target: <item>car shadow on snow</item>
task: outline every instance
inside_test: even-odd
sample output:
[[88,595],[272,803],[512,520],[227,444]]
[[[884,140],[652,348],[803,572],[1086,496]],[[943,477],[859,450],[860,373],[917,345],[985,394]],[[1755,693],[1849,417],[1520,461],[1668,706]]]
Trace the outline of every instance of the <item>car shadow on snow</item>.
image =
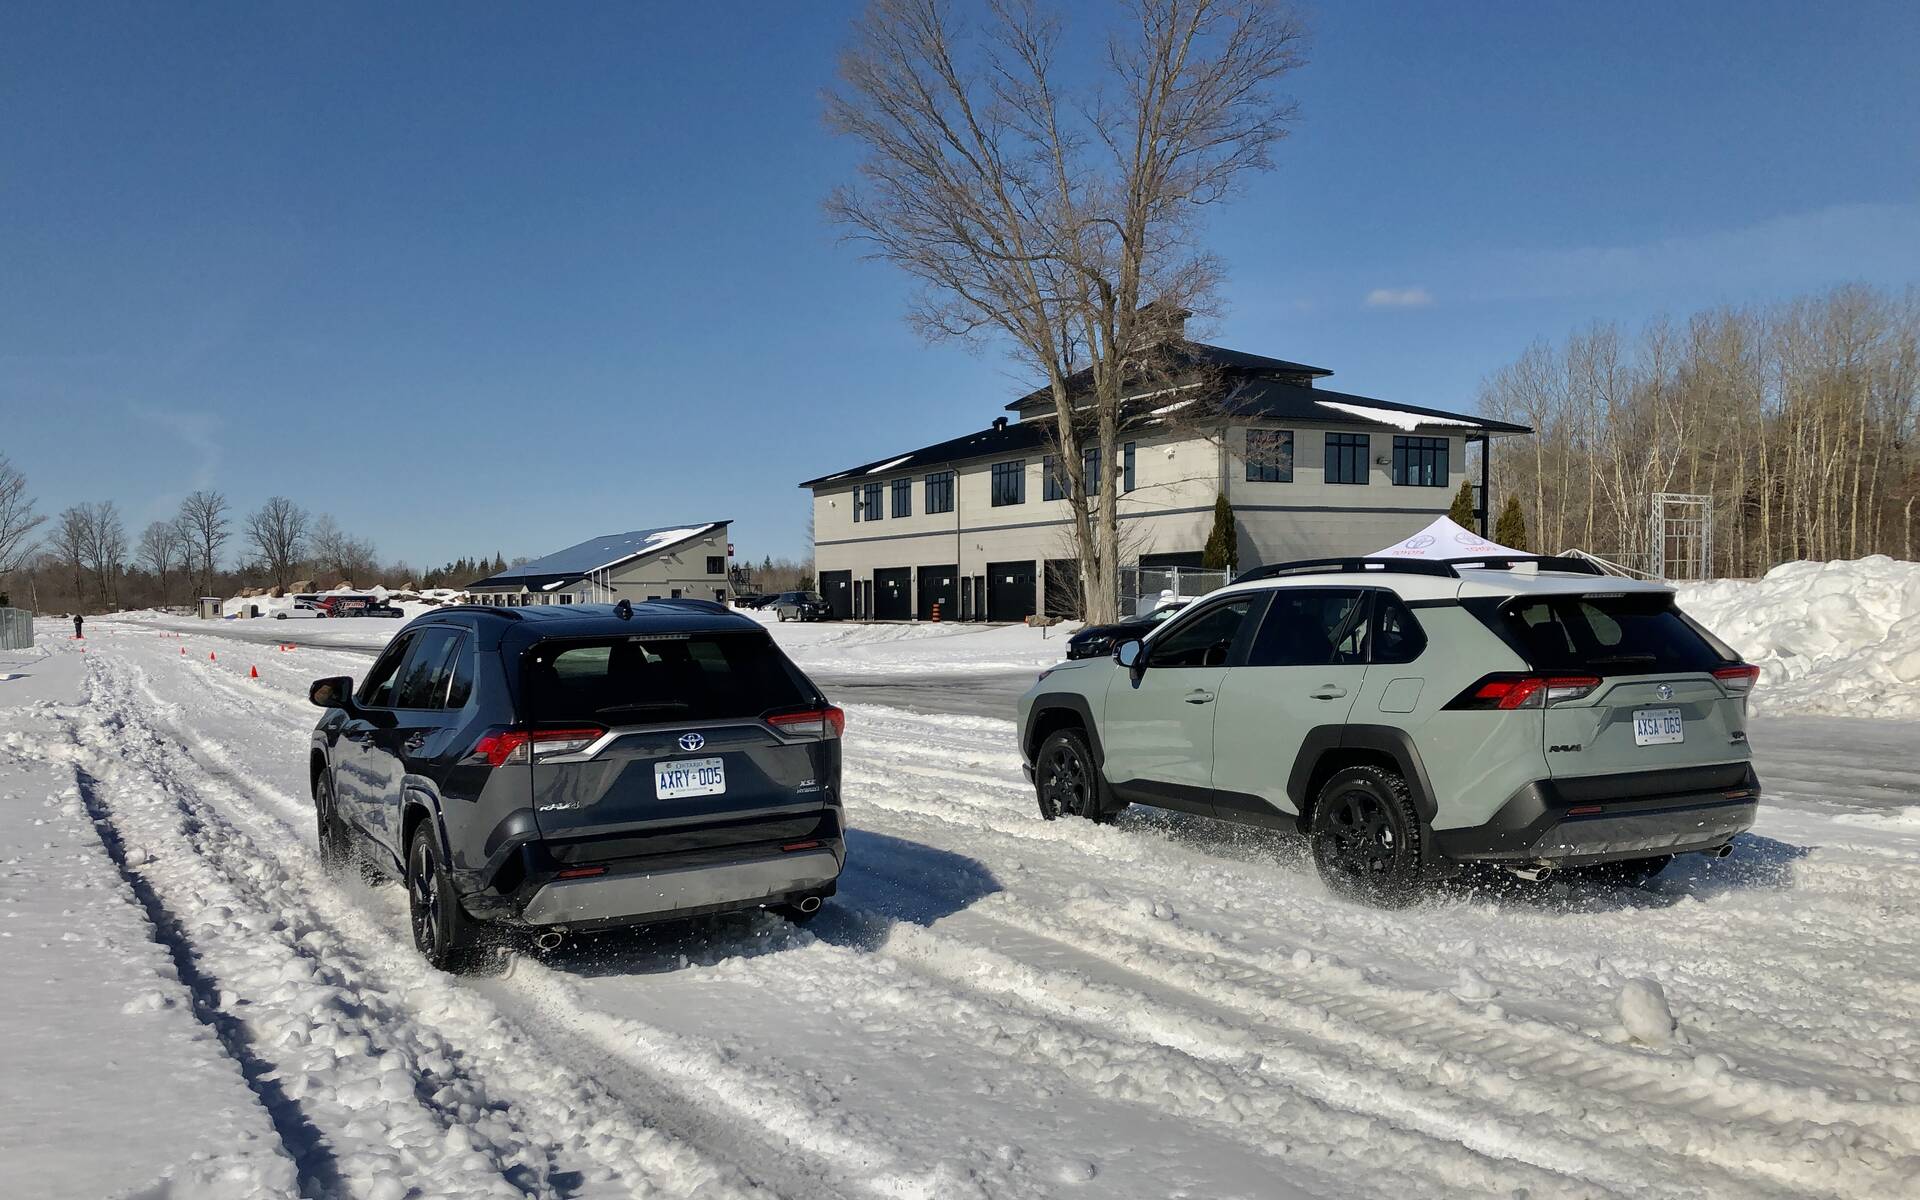
[[972,858],[901,838],[859,830],[847,831],[847,862],[836,893],[804,929],[763,908],[580,936],[549,952],[533,952],[550,968],[584,977],[657,974],[800,949],[818,939],[853,949],[868,950],[882,944],[889,929],[899,923],[927,926],[1002,888],[988,869]]
[[1440,884],[1433,894],[1436,900],[1469,900],[1523,908],[1546,908],[1587,912],[1666,909],[1688,899],[1704,901],[1736,892],[1785,890],[1793,886],[1794,865],[1809,854],[1809,848],[1746,832],[1733,839],[1733,853],[1723,860],[1696,853],[1679,855],[1655,878],[1641,885],[1611,883],[1570,872],[1541,881],[1525,881],[1497,868],[1476,867]]

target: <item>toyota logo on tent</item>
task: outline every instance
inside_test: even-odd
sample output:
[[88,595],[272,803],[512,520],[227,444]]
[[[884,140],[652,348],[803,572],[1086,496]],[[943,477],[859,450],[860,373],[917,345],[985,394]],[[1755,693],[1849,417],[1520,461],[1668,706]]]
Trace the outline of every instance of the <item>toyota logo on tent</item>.
[[690,732],[679,736],[678,745],[685,751],[696,751],[702,748],[705,743],[704,737],[696,732]]

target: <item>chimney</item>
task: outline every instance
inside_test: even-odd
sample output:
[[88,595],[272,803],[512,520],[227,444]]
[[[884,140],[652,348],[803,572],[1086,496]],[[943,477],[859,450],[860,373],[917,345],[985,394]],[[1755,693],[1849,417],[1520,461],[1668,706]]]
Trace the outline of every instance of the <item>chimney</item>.
[[1002,431],[1007,427],[1009,420],[1006,416],[1001,416],[994,419],[992,423],[994,431]]
[[1186,320],[1193,315],[1192,311],[1164,300],[1153,300],[1142,306],[1136,314],[1139,320],[1136,336],[1136,348],[1143,349],[1186,341]]

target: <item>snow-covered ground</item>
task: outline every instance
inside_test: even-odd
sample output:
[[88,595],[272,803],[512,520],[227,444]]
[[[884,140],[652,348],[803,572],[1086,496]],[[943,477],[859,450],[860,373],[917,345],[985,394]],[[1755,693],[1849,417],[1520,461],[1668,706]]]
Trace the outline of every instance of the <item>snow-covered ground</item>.
[[[9,934],[0,1015],[14,1057],[0,1077],[0,1180],[7,1194],[99,1197],[175,1181],[152,1195],[974,1197],[1577,1196],[1848,1197],[1920,1195],[1920,761],[1920,724],[1799,717],[1756,722],[1754,739],[1770,803],[1728,861],[1684,860],[1646,891],[1554,885],[1495,895],[1459,889],[1405,912],[1373,912],[1329,897],[1290,838],[1142,809],[1110,828],[1038,820],[1004,720],[854,707],[845,744],[851,856],[840,896],[807,932],[762,914],[607,939],[467,982],[425,970],[409,947],[399,891],[332,884],[318,870],[305,772],[308,679],[364,669],[364,650],[236,646],[234,625],[91,621],[85,650],[43,622],[44,651],[1,662],[0,831],[0,933]],[[817,662],[939,652],[1010,631],[890,629],[866,651],[845,627],[786,625],[775,634]],[[1023,646],[973,656],[1004,663],[1040,650]]]

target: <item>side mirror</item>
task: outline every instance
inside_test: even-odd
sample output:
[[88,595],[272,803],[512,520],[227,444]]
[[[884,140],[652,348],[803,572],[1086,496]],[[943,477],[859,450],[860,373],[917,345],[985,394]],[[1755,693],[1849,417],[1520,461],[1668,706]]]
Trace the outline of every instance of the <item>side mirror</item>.
[[1124,667],[1137,671],[1143,667],[1144,643],[1138,639],[1130,639],[1121,643],[1114,651],[1114,661]]
[[347,708],[351,706],[353,682],[350,677],[341,676],[326,678],[314,681],[310,686],[309,697],[311,703],[322,708]]

